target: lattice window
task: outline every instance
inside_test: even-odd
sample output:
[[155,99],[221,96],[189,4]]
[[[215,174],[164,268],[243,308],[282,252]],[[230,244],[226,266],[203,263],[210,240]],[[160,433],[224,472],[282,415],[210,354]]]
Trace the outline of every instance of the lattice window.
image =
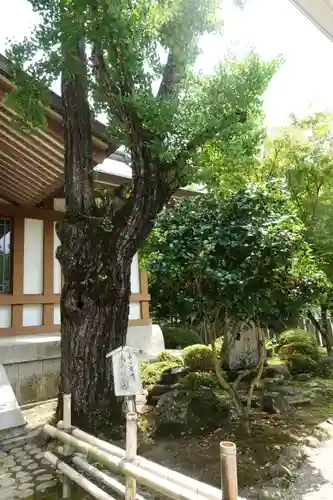
[[12,228],[11,219],[7,218],[0,218],[0,293],[10,293],[11,291],[11,244]]

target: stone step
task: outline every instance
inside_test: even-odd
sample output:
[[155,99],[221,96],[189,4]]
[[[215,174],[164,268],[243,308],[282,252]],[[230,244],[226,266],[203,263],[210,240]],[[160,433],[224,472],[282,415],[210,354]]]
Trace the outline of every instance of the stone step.
[[40,434],[40,431],[37,429],[32,430],[27,428],[26,426],[21,426],[7,431],[0,434],[0,444],[2,448],[8,445],[23,443],[28,441],[36,437]]

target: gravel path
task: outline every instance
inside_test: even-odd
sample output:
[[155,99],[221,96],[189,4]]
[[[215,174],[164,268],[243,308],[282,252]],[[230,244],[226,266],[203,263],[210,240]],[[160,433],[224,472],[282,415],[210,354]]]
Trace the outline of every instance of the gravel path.
[[333,500],[333,439],[323,444],[320,448],[311,450],[309,457],[297,474],[297,479],[290,489],[282,494],[283,500]]

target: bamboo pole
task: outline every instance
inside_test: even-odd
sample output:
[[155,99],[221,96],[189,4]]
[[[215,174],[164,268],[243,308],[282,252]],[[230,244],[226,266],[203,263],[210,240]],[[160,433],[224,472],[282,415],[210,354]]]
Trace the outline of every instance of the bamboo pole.
[[[125,496],[125,486],[114,478],[106,474],[87,462],[83,457],[77,455],[72,457],[72,461],[76,466],[84,471],[108,487],[115,491],[119,496]],[[136,500],[145,500],[143,496],[136,494]]]
[[44,452],[44,458],[52,464],[55,468],[60,470],[64,475],[69,478],[79,486],[90,494],[94,498],[98,500],[114,500],[113,497],[106,493],[90,481],[84,477],[79,473],[65,463],[58,459],[58,457],[50,452]]
[[[67,431],[71,428],[71,394],[63,393],[63,418],[64,426]],[[62,490],[63,500],[68,500],[71,496],[71,486],[68,477],[64,474],[63,481]],[[66,444],[64,447],[64,454],[69,456],[70,452],[70,447]]]
[[[137,454],[137,414],[133,412],[129,412],[126,416],[126,460],[134,464]],[[134,478],[127,476],[126,479],[126,485],[125,500],[135,500],[136,496],[136,481]]]
[[48,435],[68,445],[102,464],[107,468],[125,475],[132,477],[142,484],[160,493],[176,500],[205,500],[210,497],[200,495],[196,495],[190,490],[161,477],[157,477],[154,473],[144,470],[138,466],[127,462],[120,458],[111,455],[87,443],[81,441],[73,436],[67,434],[48,424],[43,427],[43,431]]
[[[221,490],[212,486],[189,477],[148,460],[140,456],[138,456],[136,460],[136,465],[142,469],[182,487],[192,491],[194,495],[199,495],[203,496],[207,499],[216,500],[221,500]],[[77,428],[71,428],[71,435],[84,442],[92,445],[105,452],[121,459],[125,459],[126,452],[121,448],[106,442],[87,433]],[[56,426],[60,429],[64,429],[64,425],[61,420]]]
[[238,500],[238,490],[237,471],[237,467],[236,448],[235,444],[231,442],[226,441],[220,443],[221,476],[221,480],[222,500]]

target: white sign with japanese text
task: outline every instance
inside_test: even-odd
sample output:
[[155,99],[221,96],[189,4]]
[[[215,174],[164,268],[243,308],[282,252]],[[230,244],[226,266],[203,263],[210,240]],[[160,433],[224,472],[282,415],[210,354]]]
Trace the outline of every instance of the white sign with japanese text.
[[138,394],[142,394],[142,387],[140,371],[140,367],[139,350],[128,346],[123,346],[108,353],[107,357],[111,357],[112,359],[114,383],[115,396],[134,396]]

